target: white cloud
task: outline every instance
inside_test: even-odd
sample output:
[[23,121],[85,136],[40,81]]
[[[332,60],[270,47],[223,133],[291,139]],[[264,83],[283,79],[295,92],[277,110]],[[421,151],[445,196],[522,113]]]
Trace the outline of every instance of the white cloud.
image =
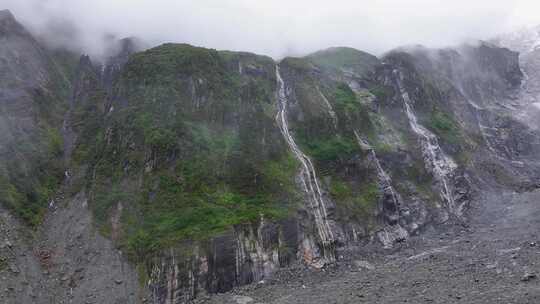
[[302,54],[335,45],[346,45],[378,54],[395,47],[408,44],[420,44],[437,47],[455,44],[467,39],[485,39],[516,26],[540,24],[540,4],[532,0],[444,0],[309,0],[88,0],[0,0],[0,8],[9,8],[24,23],[38,33],[49,32],[51,20],[56,24],[55,29],[65,31],[66,24],[74,24],[77,28],[77,34],[61,40],[78,46],[90,53],[99,54],[104,48],[103,37],[107,32],[119,36],[137,36],[154,44],[165,42],[184,42],[212,48],[251,51],[279,58],[287,54]]

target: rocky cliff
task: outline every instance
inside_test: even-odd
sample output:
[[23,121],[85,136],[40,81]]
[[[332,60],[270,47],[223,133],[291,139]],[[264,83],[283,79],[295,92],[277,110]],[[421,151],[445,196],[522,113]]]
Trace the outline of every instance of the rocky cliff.
[[521,119],[508,105],[522,98],[527,87],[517,52],[486,42],[439,50],[418,47],[393,50],[380,58],[351,48],[331,48],[300,58],[289,57],[277,62],[270,58],[248,53],[219,51],[182,44],[166,44],[143,51],[137,40],[126,39],[112,45],[109,59],[99,62],[84,55],[43,47],[6,11],[0,13],[0,80],[2,169],[1,174],[2,230],[5,236],[0,252],[1,298],[7,303],[103,303],[185,303],[204,294],[228,291],[236,286],[263,281],[279,269],[300,263],[321,270],[338,261],[349,250],[368,243],[390,248],[431,227],[468,223],[469,209],[488,188],[529,189],[536,186],[538,141],[532,120]]

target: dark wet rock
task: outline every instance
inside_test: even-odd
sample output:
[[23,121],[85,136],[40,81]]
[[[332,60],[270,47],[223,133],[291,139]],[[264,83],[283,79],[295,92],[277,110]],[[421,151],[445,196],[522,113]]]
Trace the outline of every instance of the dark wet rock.
[[528,282],[532,280],[535,280],[537,277],[538,276],[534,273],[530,273],[528,272],[526,273],[522,276],[520,280],[524,282]]
[[[537,262],[533,232],[537,232],[540,140],[531,115],[517,115],[532,105],[520,105],[535,95],[534,73],[527,84],[516,52],[486,42],[436,50],[420,47],[397,49],[380,58],[350,48],[331,48],[303,58],[286,58],[280,62],[252,54],[210,50],[181,44],[167,44],[144,52],[136,39],[110,40],[109,57],[99,59],[43,48],[8,11],[0,11],[0,131],[0,160],[7,166],[0,171],[0,183],[9,211],[0,208],[1,262],[2,303],[66,303],[78,298],[93,303],[186,303],[197,301],[212,303],[357,303],[433,302],[438,303],[512,301],[532,304],[539,295],[532,284],[522,284],[526,294],[507,287]],[[530,282],[537,276],[528,272],[520,280]],[[32,234],[26,225],[38,225]],[[526,55],[529,63],[535,52]]]

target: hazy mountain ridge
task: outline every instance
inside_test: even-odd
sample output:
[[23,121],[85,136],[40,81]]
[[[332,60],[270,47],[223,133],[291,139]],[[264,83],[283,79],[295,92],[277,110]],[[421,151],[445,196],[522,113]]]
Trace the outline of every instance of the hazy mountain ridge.
[[[33,143],[49,142],[54,166],[35,159],[45,176],[57,177],[34,203],[22,200],[12,193],[21,183],[10,176],[19,174],[15,168],[4,169],[9,184],[2,184],[2,206],[36,226],[37,232],[27,245],[21,235],[1,247],[0,271],[10,273],[0,284],[9,288],[1,295],[9,304],[20,299],[42,303],[72,299],[78,303],[89,293],[105,304],[150,300],[159,303],[184,303],[202,294],[228,291],[233,287],[267,279],[278,269],[300,262],[316,268],[328,267],[350,248],[369,242],[389,248],[430,227],[438,228],[467,221],[468,209],[488,189],[533,189],[538,175],[538,138],[532,127],[500,110],[521,96],[523,76],[517,53],[487,43],[440,50],[419,48],[394,50],[380,58],[349,48],[332,48],[301,58],[286,58],[278,63],[265,56],[199,48],[183,44],[165,44],[139,53],[137,44],[125,39],[106,63],[98,65],[85,55],[74,61],[76,54],[53,52],[39,45],[7,11],[0,13],[0,33],[7,42],[0,45],[0,54],[6,54],[2,69],[3,120],[9,121],[40,104],[42,94],[28,95],[36,87],[53,96],[43,102],[45,110],[6,128],[23,131],[17,139]],[[11,256],[8,249],[19,244],[34,259],[26,287],[10,289],[19,260]],[[97,276],[108,261],[98,255],[110,256],[112,271],[106,283]],[[78,237],[59,243],[69,225],[76,225]],[[46,122],[49,140],[35,129]],[[70,249],[76,244],[87,246],[86,253]],[[9,149],[16,147],[10,140],[1,141]],[[5,163],[13,162],[12,154],[4,154]],[[30,219],[20,208],[31,208]],[[31,165],[35,160],[23,158],[22,163]],[[12,54],[26,54],[22,62]],[[30,127],[18,126],[25,120]]]

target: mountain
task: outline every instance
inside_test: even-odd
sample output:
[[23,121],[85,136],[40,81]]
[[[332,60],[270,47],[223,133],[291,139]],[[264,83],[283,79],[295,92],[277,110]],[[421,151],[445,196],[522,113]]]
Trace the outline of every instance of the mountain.
[[59,167],[61,162],[61,135],[58,129],[61,125],[66,106],[66,98],[69,93],[69,82],[44,50],[33,38],[14,18],[8,11],[3,11],[0,15],[1,40],[3,45],[0,55],[2,59],[1,66],[1,104],[2,108],[0,121],[2,127],[1,144],[1,180],[3,193],[2,198],[3,202],[31,225],[37,225],[43,213],[40,203],[53,193],[55,184],[62,179],[63,173]]
[[524,80],[521,94],[515,106],[516,110],[512,114],[524,123],[537,130],[540,127],[538,118],[540,106],[539,95],[540,97],[540,87],[538,86],[540,63],[540,51],[538,48],[540,41],[540,27],[525,29],[513,33],[502,35],[492,41],[497,45],[515,50],[520,52],[520,62],[524,76]]
[[340,266],[360,251],[383,255],[427,235],[441,235],[455,227],[467,227],[477,221],[477,209],[486,205],[493,193],[533,193],[538,188],[540,144],[535,113],[535,49],[522,56],[506,47],[518,44],[503,39],[443,49],[416,47],[394,49],[380,58],[352,48],[331,48],[302,57],[287,57],[279,62],[256,54],[216,50],[171,43],[146,49],[134,38],[111,42],[109,57],[99,62],[88,56],[42,45],[7,11],[1,11],[0,22],[1,188],[0,230],[6,238],[0,247],[0,299],[6,303],[186,303],[209,294],[228,292],[236,287],[273,279],[285,269],[298,269],[300,264],[320,272]]

